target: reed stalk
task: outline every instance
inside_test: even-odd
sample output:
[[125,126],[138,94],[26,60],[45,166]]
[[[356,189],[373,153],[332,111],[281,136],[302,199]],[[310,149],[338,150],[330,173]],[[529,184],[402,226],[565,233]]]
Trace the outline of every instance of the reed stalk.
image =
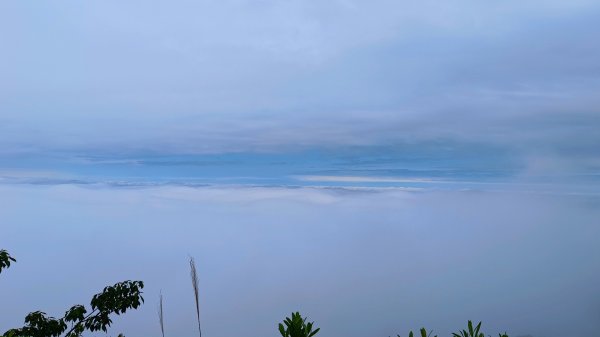
[[165,337],[164,326],[164,321],[163,302],[163,297],[162,292],[161,290],[159,297],[159,301],[158,314],[162,337]]
[[194,292],[194,295],[196,307],[197,318],[199,334],[199,337],[201,337],[201,325],[200,321],[199,300],[199,286],[197,272],[194,258],[190,256],[190,262],[189,260],[190,268],[190,274]]

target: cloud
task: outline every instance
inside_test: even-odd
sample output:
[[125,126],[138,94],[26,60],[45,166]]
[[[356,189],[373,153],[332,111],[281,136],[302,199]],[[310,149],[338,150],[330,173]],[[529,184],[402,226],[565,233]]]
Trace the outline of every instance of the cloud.
[[300,176],[295,178],[303,181],[316,182],[366,182],[397,183],[401,183],[405,182],[412,183],[435,182],[427,179],[419,178],[405,178],[383,177],[374,177],[352,176]]
[[443,142],[467,149],[473,144],[512,151],[516,159],[533,158],[577,164],[577,169],[597,169],[600,116],[598,99],[600,50],[595,42],[600,8],[593,1],[557,2],[506,2],[494,5],[463,1],[449,3],[380,1],[370,2],[257,1],[187,2],[144,3],[88,2],[84,4],[3,4],[1,27],[3,44],[0,87],[0,143],[3,153],[33,152],[118,153],[168,153],[279,152],[316,148],[423,146],[429,142]]
[[146,283],[144,307],[115,320],[114,331],[146,336],[159,332],[156,322],[156,303],[160,289],[165,296],[166,330],[173,335],[184,335],[194,331],[194,307],[186,262],[188,254],[195,256],[200,274],[203,332],[215,336],[276,334],[276,323],[292,310],[300,310],[331,336],[392,335],[425,326],[444,336],[464,325],[467,319],[483,320],[486,334],[507,330],[511,335],[555,336],[588,336],[599,329],[597,318],[600,299],[596,290],[599,273],[597,262],[600,257],[597,197],[547,196],[516,193],[433,192],[419,193],[398,190],[362,191],[304,188],[210,188],[156,187],[140,189],[61,186],[0,185],[2,244],[20,261],[3,274],[3,303],[11,303],[10,311],[3,312],[0,330],[21,324],[25,313],[38,309],[57,316],[73,304],[83,302],[106,285],[124,279],[142,279]]

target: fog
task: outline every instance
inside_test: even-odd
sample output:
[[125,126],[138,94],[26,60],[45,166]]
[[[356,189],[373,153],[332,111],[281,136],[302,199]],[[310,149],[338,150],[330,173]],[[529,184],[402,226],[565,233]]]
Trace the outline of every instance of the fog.
[[140,188],[64,185],[33,186],[26,185],[0,185],[0,246],[13,254],[19,261],[0,276],[0,331],[22,325],[25,314],[38,309],[58,317],[73,304],[89,304],[90,297],[107,285],[128,279],[145,281],[145,305],[116,319],[109,335],[160,336],[156,307],[160,290],[164,295],[166,336],[193,336],[195,332],[195,312],[187,258],[194,255],[198,266],[203,335],[213,337],[236,336],[277,336],[276,324],[297,309],[322,329],[319,335],[335,337],[407,335],[408,330],[426,326],[442,337],[465,326],[467,320],[483,321],[484,333],[494,336],[506,329],[511,336],[580,337],[592,335],[600,329],[600,223],[600,200],[596,197],[507,192],[428,191],[422,192],[388,189],[210,187],[196,188],[169,186]]

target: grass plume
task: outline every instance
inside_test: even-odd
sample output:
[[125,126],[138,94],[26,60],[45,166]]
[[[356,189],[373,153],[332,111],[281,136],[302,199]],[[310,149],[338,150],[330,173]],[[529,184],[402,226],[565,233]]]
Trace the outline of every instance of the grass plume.
[[164,321],[163,302],[163,297],[162,292],[161,290],[159,297],[159,301],[158,314],[160,327],[161,329],[162,337],[165,337],[164,328]]
[[190,256],[190,262],[189,260],[190,268],[190,274],[193,287],[196,307],[197,318],[199,334],[199,337],[201,337],[201,325],[200,321],[199,300],[199,289],[197,272],[194,258]]

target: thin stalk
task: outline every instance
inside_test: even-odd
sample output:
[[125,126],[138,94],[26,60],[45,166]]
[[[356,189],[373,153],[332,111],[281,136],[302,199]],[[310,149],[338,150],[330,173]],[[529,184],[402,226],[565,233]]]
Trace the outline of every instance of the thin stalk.
[[163,298],[162,291],[160,292],[159,301],[158,314],[162,337],[165,337],[164,328],[164,321],[163,302]]
[[199,310],[199,290],[198,279],[195,262],[194,258],[190,256],[190,262],[189,260],[190,268],[190,274],[193,287],[196,307],[197,318],[199,334],[199,337],[201,337],[200,311]]

